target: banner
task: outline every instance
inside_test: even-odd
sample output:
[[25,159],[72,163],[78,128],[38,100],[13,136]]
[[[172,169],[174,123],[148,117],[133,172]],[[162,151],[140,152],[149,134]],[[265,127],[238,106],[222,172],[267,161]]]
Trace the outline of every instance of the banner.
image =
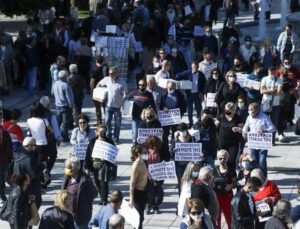
[[200,161],[202,156],[202,144],[200,143],[176,143],[175,146],[175,161]]
[[236,72],[237,80],[236,82],[240,84],[240,86],[244,87],[242,86],[244,86],[244,81],[247,79],[248,75],[249,74],[237,73]]
[[115,34],[117,31],[117,26],[115,25],[106,25],[106,33],[111,33]]
[[138,212],[134,207],[132,209],[129,205],[129,202],[127,201],[123,198],[122,204],[119,210],[118,211],[119,214],[123,216],[128,223],[135,228],[139,228],[139,224],[140,216]]
[[74,156],[81,160],[85,160],[86,156],[86,152],[88,145],[88,143],[86,142],[82,143],[79,143],[75,144],[75,149]]
[[118,148],[110,144],[100,140],[96,140],[92,153],[92,157],[95,158],[103,159],[112,163],[115,164],[116,160],[119,150]]
[[181,120],[180,109],[178,108],[174,109],[171,109],[167,111],[169,112],[162,111],[158,111],[158,118],[162,126],[166,126],[180,124],[181,122]]
[[260,84],[262,84],[258,81],[247,79],[244,80],[244,84],[243,86],[248,88],[253,87],[254,90],[260,90]]
[[138,128],[138,136],[137,141],[139,144],[143,144],[148,138],[150,136],[156,136],[162,140],[163,129],[161,128]]
[[150,164],[148,167],[150,175],[153,180],[157,180],[157,181],[169,179],[176,179],[175,164],[174,160],[169,162],[166,162],[154,164]]
[[202,70],[202,71],[205,76],[207,80],[208,76],[209,78],[213,69],[217,68],[218,64],[216,63],[214,63],[208,66],[205,65],[203,69]]
[[249,149],[263,149],[267,150],[272,148],[272,133],[264,133],[261,135],[257,133],[252,133],[248,132],[247,136],[248,146]]
[[205,34],[205,27],[198,26],[194,26],[194,36],[204,36]]
[[172,81],[173,82],[175,83],[176,87],[176,89],[178,89],[180,85],[180,83],[181,82],[177,81],[171,79],[159,78],[158,82],[158,86],[164,89],[168,88],[167,87],[168,82]]
[[217,93],[207,93],[206,104],[207,107],[216,107],[214,105],[216,94]]

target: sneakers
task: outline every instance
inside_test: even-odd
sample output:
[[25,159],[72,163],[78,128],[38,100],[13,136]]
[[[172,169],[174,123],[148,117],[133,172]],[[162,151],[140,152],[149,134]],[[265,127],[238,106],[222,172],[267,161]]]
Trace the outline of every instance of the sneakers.
[[278,135],[278,140],[282,143],[288,143],[289,141],[286,137],[286,135],[285,137],[282,133],[282,135]]

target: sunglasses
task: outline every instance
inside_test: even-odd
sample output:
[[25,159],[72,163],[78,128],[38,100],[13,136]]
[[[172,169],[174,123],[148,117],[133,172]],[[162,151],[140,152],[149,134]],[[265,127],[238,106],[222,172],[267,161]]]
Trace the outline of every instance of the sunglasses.
[[190,212],[191,215],[196,216],[194,215],[199,215],[200,217],[200,219],[203,215],[203,213],[201,212],[199,212],[195,211],[197,212]]

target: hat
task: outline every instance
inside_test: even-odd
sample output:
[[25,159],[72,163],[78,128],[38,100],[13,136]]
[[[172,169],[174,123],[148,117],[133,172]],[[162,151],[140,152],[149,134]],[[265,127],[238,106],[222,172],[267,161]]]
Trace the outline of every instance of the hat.
[[25,137],[25,140],[24,138],[22,145],[23,143],[23,147],[26,147],[30,145],[35,145],[36,143],[36,142],[35,138],[31,137]]

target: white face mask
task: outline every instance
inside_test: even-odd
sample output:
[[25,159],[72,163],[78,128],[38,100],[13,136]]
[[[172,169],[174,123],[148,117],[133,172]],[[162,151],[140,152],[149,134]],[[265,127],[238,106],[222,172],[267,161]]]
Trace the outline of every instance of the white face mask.
[[155,62],[156,63],[153,63],[154,68],[158,68],[159,67],[159,63]]
[[213,79],[216,80],[218,79],[218,75],[213,75]]
[[239,110],[240,109],[242,110],[245,109],[245,103],[238,103]]
[[173,89],[168,89],[168,93],[171,94],[173,94],[175,90]]
[[229,82],[235,82],[236,80],[236,78],[234,77],[228,77]]
[[148,154],[142,154],[141,158],[146,161],[148,160],[149,156]]
[[291,65],[285,65],[283,66],[287,69],[290,69],[291,67]]
[[254,112],[252,111],[248,111],[248,114],[253,117]]
[[189,214],[191,219],[195,221],[197,219],[201,219],[203,217],[203,213],[202,213],[198,215],[195,215]]
[[187,135],[187,131],[179,131],[179,135],[182,137],[186,137]]
[[270,75],[271,80],[274,80],[275,78],[274,74]]
[[205,34],[208,38],[209,36],[210,38],[211,34],[210,32],[206,32]]

